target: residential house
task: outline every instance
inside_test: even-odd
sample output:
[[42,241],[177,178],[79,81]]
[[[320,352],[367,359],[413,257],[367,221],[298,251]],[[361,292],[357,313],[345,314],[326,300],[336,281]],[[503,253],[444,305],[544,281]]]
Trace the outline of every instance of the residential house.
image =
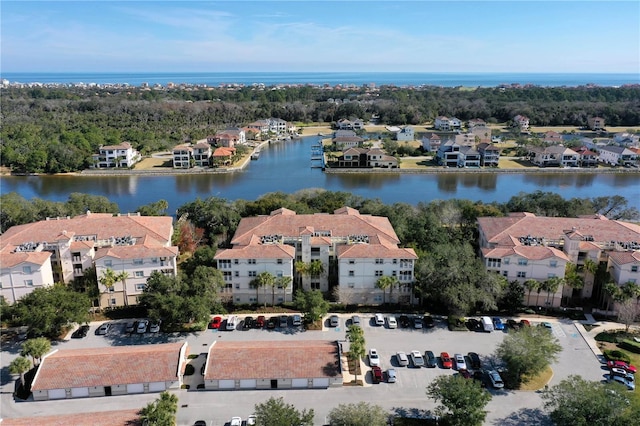
[[487,123],[483,120],[479,118],[468,120],[467,127],[470,130],[476,128],[481,128],[485,129],[489,127],[488,126]]
[[513,119],[513,121],[514,125],[520,128],[520,130],[524,132],[529,130],[530,121],[529,118],[523,115],[517,114]]
[[479,152],[473,147],[469,146],[461,146],[459,151],[458,160],[458,168],[479,168],[481,161],[481,156]]
[[361,146],[364,140],[363,138],[356,136],[342,136],[333,138],[332,143],[336,145],[340,150],[357,147]]
[[98,168],[129,168],[131,167],[142,158],[139,152],[133,148],[129,142],[123,142],[117,145],[100,146],[99,150],[99,154],[93,154],[93,167]]
[[529,159],[532,163],[541,167],[577,167],[579,160],[579,154],[569,148],[559,145],[544,147],[533,146],[528,148],[528,153]]
[[486,126],[476,126],[469,129],[468,133],[474,135],[474,140],[478,143],[490,143],[492,140],[492,132],[490,128]]
[[[254,303],[271,302],[274,295],[271,290],[255,289],[250,283],[262,272],[269,272],[276,277],[290,277],[295,285],[275,290],[275,303],[281,303],[290,299],[294,287],[306,290],[318,289],[324,292],[329,292],[329,277],[337,277],[337,286],[342,294],[341,301],[351,303],[380,304],[385,299],[382,292],[375,284],[383,276],[396,276],[400,285],[393,292],[393,302],[410,302],[414,277],[413,268],[417,257],[413,249],[399,247],[400,241],[387,218],[361,214],[355,209],[344,207],[331,214],[299,214],[284,207],[274,211],[269,215],[245,218],[241,220],[231,242],[232,248],[219,250],[215,256],[219,268],[223,273],[234,303]],[[315,261],[322,265],[320,273],[312,274],[296,270],[296,265],[309,265]]]
[[233,160],[233,156],[237,153],[235,148],[220,147],[216,148],[212,155],[212,160],[213,164],[217,166],[228,165],[232,164]]
[[636,153],[628,148],[619,146],[605,146],[598,149],[599,161],[605,163],[613,165],[621,165],[628,166],[636,164],[638,157]]
[[435,133],[426,133],[422,138],[422,148],[424,152],[437,152],[441,144],[441,140],[440,136]]
[[338,129],[340,130],[336,130],[333,135],[334,138],[343,137],[353,137],[357,136],[356,132],[354,130]]
[[246,135],[244,130],[236,128],[232,128],[217,132],[213,137],[213,142],[215,146],[220,147],[234,148],[238,144],[246,144]]
[[188,144],[182,144],[174,147],[172,152],[173,156],[173,168],[180,169],[187,169],[192,167],[193,152],[193,148]]
[[204,140],[198,142],[192,146],[192,153],[194,161],[196,166],[203,167],[210,167],[210,160],[212,153],[211,145]]
[[[584,288],[575,290],[568,286],[551,295],[542,294],[539,301],[536,292],[532,293],[526,305],[538,305],[559,306],[562,298],[590,298],[594,291],[594,274],[583,270],[587,259],[595,263],[608,262],[611,257],[614,264],[634,265],[623,253],[640,251],[640,226],[631,223],[609,219],[599,215],[575,218],[551,217],[540,217],[530,213],[512,213],[506,217],[483,217],[478,219],[480,255],[487,270],[502,274],[510,281],[517,280],[523,283],[528,279],[533,279],[541,282],[554,277],[564,278],[567,263],[574,264],[584,280]],[[631,276],[620,273],[615,282],[622,286]]]
[[364,121],[361,119],[349,120],[344,118],[339,120],[336,123],[336,128],[340,130],[359,130],[364,129]]
[[440,145],[435,157],[438,164],[448,167],[457,167],[459,162],[459,158],[460,150],[461,146],[453,140],[448,140]]
[[459,129],[462,127],[462,121],[455,117],[450,118],[445,116],[437,116],[434,122],[435,129],[443,131],[451,131]]
[[553,131],[548,131],[546,132],[545,132],[542,138],[543,142],[553,145],[560,144],[563,142],[563,138],[561,134],[557,132]]
[[480,154],[481,158],[481,165],[487,167],[497,167],[499,163],[500,154],[500,150],[492,144],[488,143],[480,143],[477,148]]
[[0,267],[1,296],[9,303],[13,303],[36,288],[49,286],[56,282],[69,282],[84,275],[87,269],[94,267],[98,280],[109,268],[117,274],[126,273],[126,278],[109,287],[99,284],[101,308],[136,304],[146,285],[146,281],[153,271],[175,276],[178,248],[170,244],[173,232],[172,217],[153,217],[136,214],[114,216],[110,213],[88,213],[72,218],[54,218],[9,228],[3,235],[0,250]]
[[585,146],[580,147],[575,150],[579,155],[578,164],[581,167],[597,167],[598,163],[598,154],[590,150]]
[[588,125],[589,129],[593,130],[594,131],[604,130],[605,128],[605,119],[601,117],[588,117],[587,120]]
[[385,152],[377,148],[348,148],[338,159],[338,167],[349,168],[398,168],[398,161],[395,157],[387,155]]
[[414,139],[414,129],[412,126],[408,125],[400,129],[400,131],[395,134],[395,137],[397,141],[413,141]]
[[476,135],[472,133],[464,133],[462,134],[456,134],[454,138],[456,143],[461,146],[465,146],[474,147],[477,143],[476,139]]
[[382,168],[398,168],[398,160],[393,156],[388,155],[382,150],[377,148],[373,148],[366,151],[367,161],[367,167]]
[[638,147],[640,144],[640,135],[626,132],[616,133],[613,137],[613,143],[623,146],[630,147]]
[[247,125],[248,128],[252,129],[261,134],[266,134],[268,133],[270,128],[269,121],[270,120],[257,120]]
[[279,135],[287,133],[288,125],[288,124],[285,120],[278,118],[269,118],[269,131]]

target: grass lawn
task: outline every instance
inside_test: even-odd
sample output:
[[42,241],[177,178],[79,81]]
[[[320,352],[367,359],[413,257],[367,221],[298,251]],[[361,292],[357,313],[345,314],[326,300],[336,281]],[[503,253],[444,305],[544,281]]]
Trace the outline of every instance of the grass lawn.
[[549,365],[547,368],[537,375],[527,379],[520,387],[520,390],[532,391],[539,390],[549,383],[553,375],[553,371]]

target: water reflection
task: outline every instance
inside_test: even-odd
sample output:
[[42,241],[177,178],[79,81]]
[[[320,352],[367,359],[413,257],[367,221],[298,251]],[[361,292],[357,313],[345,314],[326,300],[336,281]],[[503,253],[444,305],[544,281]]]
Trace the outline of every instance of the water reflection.
[[540,187],[554,187],[559,186],[564,187],[568,187],[572,186],[578,188],[588,187],[592,186],[596,178],[602,178],[606,179],[606,175],[588,174],[582,173],[575,173],[570,171],[566,174],[552,173],[534,173],[526,174],[524,181]]

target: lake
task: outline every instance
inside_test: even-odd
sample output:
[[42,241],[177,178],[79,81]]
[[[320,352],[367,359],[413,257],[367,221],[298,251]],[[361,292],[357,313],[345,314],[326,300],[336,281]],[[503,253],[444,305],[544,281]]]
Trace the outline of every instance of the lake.
[[279,191],[289,193],[309,188],[321,188],[333,191],[345,191],[367,198],[376,198],[387,204],[402,202],[414,205],[438,199],[452,199],[456,198],[487,202],[505,202],[520,192],[546,191],[558,193],[564,198],[621,195],[627,198],[630,204],[640,209],[640,174],[549,173],[532,173],[512,174],[490,173],[403,174],[364,173],[360,174],[326,174],[320,169],[311,167],[311,146],[318,141],[317,135],[296,140],[276,143],[263,148],[259,160],[251,162],[243,171],[225,174],[202,174],[147,176],[5,176],[0,178],[0,190],[2,194],[15,191],[27,199],[37,198],[64,202],[72,191],[105,196],[119,205],[121,212],[131,212],[143,205],[163,199],[169,203],[169,212],[174,212],[180,206],[197,198],[213,196],[233,200],[239,199],[254,200],[267,193]]

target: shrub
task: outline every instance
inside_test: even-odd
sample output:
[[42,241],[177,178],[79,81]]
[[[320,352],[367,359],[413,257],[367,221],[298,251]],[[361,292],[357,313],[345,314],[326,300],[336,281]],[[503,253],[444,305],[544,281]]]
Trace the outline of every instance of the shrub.
[[188,359],[194,359],[199,357],[199,354],[190,354],[188,357]]
[[604,355],[607,360],[616,361],[623,361],[629,363],[630,363],[630,357],[626,354],[623,352],[619,350],[604,350]]
[[640,343],[630,340],[627,339],[619,343],[619,347],[623,349],[627,350],[631,352],[638,353],[640,354]]
[[448,326],[449,330],[454,331],[466,331],[467,329],[465,323],[465,318],[454,315],[449,315],[448,318]]

